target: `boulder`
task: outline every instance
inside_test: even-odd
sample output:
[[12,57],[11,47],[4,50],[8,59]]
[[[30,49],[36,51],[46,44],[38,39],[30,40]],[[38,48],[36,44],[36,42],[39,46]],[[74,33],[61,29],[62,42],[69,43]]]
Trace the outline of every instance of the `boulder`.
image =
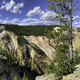
[[55,79],[54,74],[48,74],[50,75],[46,75],[38,76],[34,79],[36,80],[55,80],[56,78]]

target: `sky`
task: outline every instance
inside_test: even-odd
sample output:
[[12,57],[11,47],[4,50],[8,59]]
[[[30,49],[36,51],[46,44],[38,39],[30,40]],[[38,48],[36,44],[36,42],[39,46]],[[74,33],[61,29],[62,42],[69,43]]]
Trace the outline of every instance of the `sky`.
[[[16,24],[21,26],[21,25],[25,26],[30,25],[60,25],[60,22],[56,20],[53,20],[54,16],[55,18],[56,13],[53,11],[48,9],[47,5],[49,4],[48,0],[0,0],[0,24]],[[80,27],[80,11],[78,11],[74,14],[76,15],[73,15],[73,21],[72,26],[76,28]],[[78,5],[80,4],[79,2]]]

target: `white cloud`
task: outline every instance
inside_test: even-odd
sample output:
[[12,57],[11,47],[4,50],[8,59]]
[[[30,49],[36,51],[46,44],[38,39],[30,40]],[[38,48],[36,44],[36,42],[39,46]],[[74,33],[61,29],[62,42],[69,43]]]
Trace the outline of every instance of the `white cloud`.
[[20,22],[18,18],[13,18],[15,19],[11,20],[11,23],[20,23]]
[[11,22],[12,21],[5,20],[1,23],[4,24],[10,24]]
[[54,21],[44,21],[44,24],[47,25],[59,25],[60,23],[60,22],[56,20]]
[[76,27],[76,28],[80,28],[80,25],[79,25],[77,26]]
[[1,14],[0,17],[2,16]]
[[43,21],[37,21],[35,22],[29,22],[28,26],[29,25],[43,25],[44,24]]
[[80,18],[77,14],[77,16],[73,16],[73,18],[71,19],[76,20]]
[[40,6],[37,6],[32,9],[34,10],[31,10],[25,15],[29,17],[36,15],[36,14],[40,14],[42,12],[43,13],[45,13],[41,11]]
[[39,18],[45,21],[53,21],[53,19],[55,16],[57,14],[51,11],[48,11],[46,12]]
[[44,11],[42,11],[38,14],[41,16],[44,15]]
[[28,23],[19,23],[18,25],[22,26],[33,25],[34,25],[34,22],[30,22]]
[[22,11],[19,11],[19,13],[20,15]]
[[8,2],[4,5],[2,5],[0,9],[6,9],[7,11],[11,10],[11,9],[15,4],[16,3],[12,0],[9,2]]
[[21,22],[21,21],[18,20],[20,19],[14,18],[14,19],[10,21],[11,20],[7,20],[9,18],[5,18],[7,19],[5,20],[0,20],[0,23],[5,24],[17,24]]
[[27,19],[23,19],[22,22],[34,22],[39,20],[34,18],[29,18]]
[[[19,11],[19,15],[22,11],[18,10],[22,7],[24,7],[24,3],[22,2],[23,3],[18,3],[16,4],[14,0],[10,0],[10,2],[8,2],[4,5],[1,6],[0,10],[5,9],[8,11],[11,11],[13,13],[18,13]],[[5,1],[2,2],[5,3]]]
[[73,23],[76,24],[80,24],[77,22]]
[[7,17],[6,19],[8,19]]
[[24,6],[24,3],[17,3],[17,5],[15,5],[11,11],[11,12],[16,13],[20,12],[19,13],[20,15],[21,11],[19,9]]
[[3,0],[2,4],[5,4],[6,2],[7,1]]
[[0,23],[3,23],[4,20],[0,20]]

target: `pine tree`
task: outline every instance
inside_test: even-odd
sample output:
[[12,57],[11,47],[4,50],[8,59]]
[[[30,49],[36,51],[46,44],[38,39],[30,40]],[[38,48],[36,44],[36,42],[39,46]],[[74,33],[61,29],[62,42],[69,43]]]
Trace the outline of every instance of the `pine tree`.
[[[49,9],[54,11],[54,13],[55,11],[57,15],[53,18],[59,20],[61,22],[63,22],[69,26],[69,33],[71,36],[69,40],[69,49],[70,59],[73,59],[73,51],[72,47],[73,49],[72,44],[72,13],[75,12],[76,9],[74,9],[75,5],[80,2],[80,0],[75,1],[77,0],[49,0],[47,1],[51,3],[51,6],[48,5],[48,7]],[[69,18],[67,19],[66,20],[65,15],[68,15]],[[78,8],[77,9],[78,11]],[[69,20],[68,21],[68,19],[69,19]]]
[[69,46],[69,40],[71,36],[70,35],[68,31],[67,33],[68,27],[69,26],[60,26],[60,30],[59,28],[58,31],[53,30],[55,31],[51,31],[47,29],[45,29],[45,31],[44,35],[48,38],[49,38],[49,42],[51,38],[53,38],[54,35],[54,43],[56,44],[55,49],[56,49],[56,53],[55,60],[57,64],[53,66],[53,72],[55,73],[55,77],[62,77],[63,75],[67,75],[69,73],[73,72],[75,68],[74,69],[75,64],[73,60],[69,58],[66,54],[68,53],[69,48],[68,44]]

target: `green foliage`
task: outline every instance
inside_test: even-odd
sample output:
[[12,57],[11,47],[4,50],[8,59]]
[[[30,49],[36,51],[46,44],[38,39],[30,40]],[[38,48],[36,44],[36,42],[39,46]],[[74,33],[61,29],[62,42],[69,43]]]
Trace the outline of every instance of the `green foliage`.
[[15,55],[10,53],[12,52],[6,50],[2,50],[1,46],[0,49],[0,55],[2,55],[8,58],[7,59],[12,65],[17,59],[13,56]]
[[16,77],[15,75],[14,80],[19,80],[17,76]]
[[74,58],[75,64],[80,64],[80,57],[78,51],[78,50],[77,48],[74,52]]
[[[56,60],[55,64],[48,67],[50,69],[50,73],[51,72],[55,74],[55,77],[63,77],[61,76],[66,75],[73,72],[75,70],[75,66],[74,68],[76,61],[69,59],[68,56],[65,55],[68,54],[69,46],[68,42],[69,44],[69,40],[70,36],[69,33],[65,34],[63,32],[69,29],[67,27],[69,26],[65,27],[67,26],[60,26],[60,29],[58,29],[58,32],[54,31],[49,31],[48,29],[44,29],[47,30],[45,32],[45,36],[50,39],[50,38],[54,38],[54,42],[56,43],[56,49],[55,62]],[[48,36],[50,37],[47,37]],[[60,44],[61,43],[63,44]]]
[[24,71],[23,79],[21,80],[28,80],[28,79],[25,74],[25,73]]
[[18,45],[20,46],[24,46],[22,45],[26,44],[26,40],[21,36],[18,36],[17,41],[18,41]]
[[46,28],[48,28],[50,30],[54,29],[52,28],[59,25],[48,25],[50,26],[42,25],[38,25],[30,26],[32,25],[26,26],[13,25],[3,24],[5,26],[5,30],[11,31],[15,34],[19,36],[27,35],[26,36],[32,35],[39,36],[43,36],[44,30]]
[[68,49],[68,46],[66,44],[64,47],[64,43],[61,47],[57,47],[59,48],[57,49],[55,59],[57,64],[54,66],[54,70],[55,76],[61,76],[66,75],[73,72],[75,68],[75,66],[74,68],[75,64],[74,60],[68,59],[66,57],[66,53]]
[[[57,14],[54,18],[54,19],[61,20],[59,21],[65,23],[66,22],[68,26],[69,21],[65,21],[67,20],[63,17],[66,15],[70,15],[68,14],[72,12],[73,11],[69,10],[69,1],[67,0],[48,0],[48,2],[52,5],[48,5],[48,8],[53,11]],[[72,0],[72,2],[73,2],[73,1]]]

